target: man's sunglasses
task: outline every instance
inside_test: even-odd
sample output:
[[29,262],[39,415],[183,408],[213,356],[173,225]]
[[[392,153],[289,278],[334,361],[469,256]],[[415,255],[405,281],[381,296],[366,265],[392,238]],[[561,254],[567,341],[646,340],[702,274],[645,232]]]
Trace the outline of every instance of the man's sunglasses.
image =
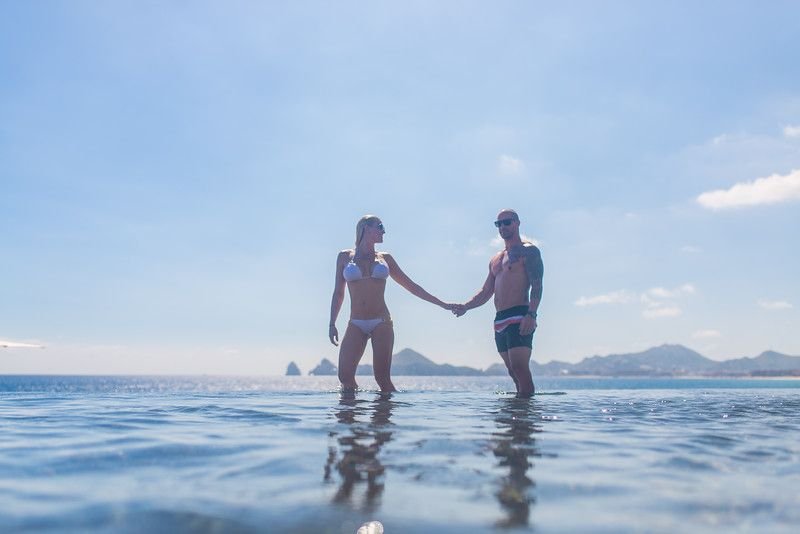
[[380,224],[375,225],[375,227],[382,231],[386,231],[385,230],[383,223],[378,223]]
[[506,219],[501,219],[494,222],[494,224],[498,229],[502,226],[510,226],[514,221],[515,223],[515,219],[511,218],[504,218]]

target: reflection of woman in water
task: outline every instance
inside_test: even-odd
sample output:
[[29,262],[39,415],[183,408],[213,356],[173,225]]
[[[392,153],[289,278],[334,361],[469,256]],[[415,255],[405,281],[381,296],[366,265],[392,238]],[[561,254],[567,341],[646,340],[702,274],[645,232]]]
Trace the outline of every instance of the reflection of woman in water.
[[529,401],[518,399],[506,399],[495,419],[499,430],[494,432],[492,448],[495,456],[499,459],[499,466],[509,468],[509,474],[500,479],[500,489],[496,495],[500,504],[508,516],[497,522],[496,526],[509,528],[527,526],[529,522],[530,506],[535,500],[528,494],[535,482],[527,476],[527,469],[533,465],[528,459],[533,456],[539,456],[533,436],[534,432],[540,432],[541,428],[535,425],[538,418],[538,412]]
[[354,488],[358,485],[366,483],[366,489],[362,506],[365,511],[373,511],[384,489],[383,476],[385,469],[378,457],[381,447],[392,439],[390,417],[395,404],[386,395],[371,403],[372,411],[369,423],[359,421],[359,416],[364,415],[368,412],[367,401],[360,401],[353,399],[341,399],[336,415],[339,422],[348,425],[347,433],[337,438],[338,446],[330,448],[325,470],[325,480],[329,481],[334,467],[341,477],[341,483],[333,499],[334,503],[343,504],[350,503]]
[[415,296],[449,310],[453,308],[427,292],[408,277],[389,253],[375,251],[375,244],[383,242],[384,227],[378,216],[366,215],[359,220],[356,227],[355,249],[342,250],[337,257],[334,289],[332,298],[329,331],[329,339],[334,345],[338,345],[339,337],[335,322],[343,302],[345,285],[349,291],[351,306],[350,319],[340,346],[338,371],[343,393],[353,393],[357,388],[355,377],[356,369],[365,349],[368,339],[372,340],[374,376],[382,392],[393,392],[395,388],[390,377],[390,371],[394,334],[392,320],[384,299],[386,281],[389,276]]

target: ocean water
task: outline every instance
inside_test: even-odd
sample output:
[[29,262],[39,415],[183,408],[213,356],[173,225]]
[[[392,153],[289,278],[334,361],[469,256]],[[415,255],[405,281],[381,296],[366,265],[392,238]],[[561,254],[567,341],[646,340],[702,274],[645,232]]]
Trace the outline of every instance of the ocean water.
[[354,533],[367,522],[380,521],[385,533],[564,532],[797,532],[800,525],[800,380],[538,379],[535,399],[514,400],[507,378],[395,378],[402,391],[387,398],[373,391],[361,391],[353,401],[339,398],[335,379],[305,377],[41,377],[0,376],[0,532],[277,532]]

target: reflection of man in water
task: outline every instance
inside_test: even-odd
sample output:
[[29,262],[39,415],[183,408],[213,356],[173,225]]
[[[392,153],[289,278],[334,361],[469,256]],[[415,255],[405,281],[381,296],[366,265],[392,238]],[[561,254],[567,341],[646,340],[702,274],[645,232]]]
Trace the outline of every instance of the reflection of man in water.
[[[325,481],[331,480],[331,472],[334,467],[341,477],[341,483],[332,500],[338,504],[351,503],[353,491],[357,486],[367,483],[362,504],[356,504],[356,508],[362,508],[366,511],[374,511],[384,489],[383,476],[385,469],[378,457],[381,447],[391,439],[393,433],[388,430],[392,411],[395,404],[388,395],[383,395],[373,402],[346,398],[342,398],[336,413],[337,421],[348,426],[347,433],[337,438],[338,447],[331,447],[325,468]],[[370,422],[363,422],[359,419],[371,411]]]
[[496,526],[506,528],[528,526],[531,505],[535,499],[528,494],[534,485],[534,481],[526,475],[531,464],[529,457],[540,455],[536,449],[533,434],[542,430],[534,424],[539,418],[538,412],[529,402],[516,399],[506,399],[495,418],[499,430],[493,433],[492,448],[494,454],[499,460],[499,467],[508,467],[508,475],[500,478],[500,487],[496,495],[507,516],[497,522]]

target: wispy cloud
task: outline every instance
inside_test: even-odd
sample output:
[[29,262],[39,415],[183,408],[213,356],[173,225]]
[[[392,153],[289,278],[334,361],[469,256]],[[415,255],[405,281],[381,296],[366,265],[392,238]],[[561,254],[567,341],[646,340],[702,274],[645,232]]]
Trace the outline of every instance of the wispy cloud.
[[722,134],[712,138],[711,143],[712,145],[717,146],[721,145],[729,141],[732,137],[730,134]]
[[20,342],[16,342],[8,340],[4,340],[0,339],[0,348],[44,348],[44,346],[39,344],[24,343]]
[[644,293],[642,295],[643,302],[647,302],[652,299],[665,299],[676,298],[685,295],[691,295],[696,291],[692,284],[686,284],[670,290],[662,287],[656,287],[649,289]]
[[681,315],[682,311],[677,305],[667,305],[660,303],[656,303],[648,306],[642,313],[643,317],[650,319],[674,317]]
[[705,329],[703,330],[698,330],[692,334],[692,338],[697,339],[711,339],[718,338],[722,337],[722,333],[717,330],[713,329]]
[[792,309],[793,305],[786,301],[762,299],[758,300],[758,304],[762,309],[771,310],[779,310]]
[[800,126],[788,125],[784,127],[783,132],[784,136],[788,138],[796,138],[800,137]]
[[[495,254],[505,247],[505,241],[498,235],[497,235],[489,241],[475,239],[471,239],[463,252],[469,256],[486,257],[487,259]],[[528,236],[524,234],[519,234],[522,240],[532,243],[538,247],[542,246],[540,240]]]
[[605,304],[622,304],[632,302],[636,300],[636,295],[628,290],[623,290],[603,294],[589,297],[582,296],[574,302],[576,306],[583,307]]
[[775,174],[748,182],[739,183],[726,190],[718,190],[702,193],[696,199],[699,204],[708,209],[715,210],[720,210],[760,205],[774,204],[794,200],[800,200],[800,169],[796,169],[785,175]]
[[588,297],[582,296],[573,303],[579,307],[586,307],[599,305],[626,304],[638,301],[644,305],[642,316],[648,319],[654,319],[679,316],[682,312],[681,308],[673,301],[677,299],[696,293],[694,285],[687,283],[672,289],[661,287],[654,287],[640,293],[636,293],[625,289]]
[[689,254],[699,253],[703,250],[699,247],[691,245],[686,245],[682,247],[681,248],[681,252],[683,252]]
[[[503,239],[498,235],[493,238],[489,244],[489,249],[495,252],[505,247],[505,243]],[[537,247],[541,246],[541,242],[538,240],[521,233],[520,236],[523,242],[529,242],[537,246]]]
[[654,287],[649,289],[640,295],[640,300],[646,306],[642,313],[644,318],[651,319],[674,317],[681,315],[682,310],[674,301],[678,299],[695,293],[695,287],[691,284],[687,283],[672,289],[668,289],[663,287]]
[[524,162],[520,159],[509,155],[504,154],[499,157],[497,167],[499,173],[505,175],[511,176],[520,174],[525,168]]

